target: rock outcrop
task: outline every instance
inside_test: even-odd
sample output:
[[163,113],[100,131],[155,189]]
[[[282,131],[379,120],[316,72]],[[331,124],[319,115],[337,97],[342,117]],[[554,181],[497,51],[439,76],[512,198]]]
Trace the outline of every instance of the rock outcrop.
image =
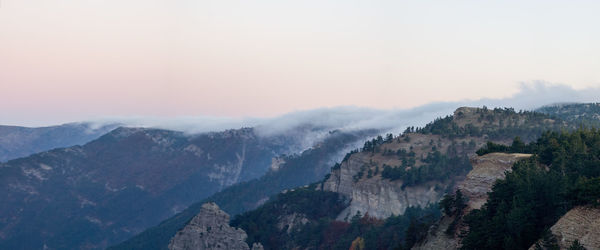
[[471,158],[471,162],[473,169],[467,174],[466,179],[458,184],[458,187],[468,200],[467,205],[467,210],[478,209],[485,203],[488,197],[487,193],[490,192],[492,187],[496,180],[504,178],[507,171],[511,171],[513,164],[519,160],[527,158],[531,156],[530,154],[520,154],[516,153],[512,154],[500,153],[491,153],[481,156],[475,156]]
[[[423,185],[411,186],[403,187],[402,181],[391,181],[387,179],[383,179],[380,175],[374,175],[369,178],[361,178],[357,180],[356,177],[361,172],[369,171],[373,172],[376,167],[382,171],[384,165],[399,165],[397,156],[389,157],[382,157],[379,155],[362,152],[353,155],[341,164],[339,168],[333,170],[330,176],[323,185],[323,190],[335,192],[339,193],[347,197],[351,201],[349,207],[340,213],[337,219],[342,220],[350,218],[358,212],[374,217],[382,219],[386,218],[392,215],[398,215],[403,214],[406,209],[411,206],[419,206],[424,207],[431,203],[437,202],[443,194],[444,188],[440,187],[448,183],[440,184],[436,189],[436,183],[427,183]],[[412,142],[393,143],[385,146],[391,147],[394,152],[400,148],[414,151],[417,155],[426,154],[428,151],[421,152],[420,148],[425,144],[430,151],[431,147],[427,144],[432,140],[437,141],[437,137],[429,135],[411,134]],[[422,164],[417,161],[417,165]]]
[[[229,226],[229,215],[223,211],[214,203],[205,203],[202,207],[200,212],[181,230],[172,238],[168,248],[171,250],[188,250],[219,249],[242,250],[249,250],[250,248],[246,242],[247,234],[241,229],[237,229]],[[252,250],[264,249],[260,243],[253,243]]]
[[[438,223],[431,228],[425,240],[421,243],[414,246],[413,249],[457,249],[461,243],[456,233],[466,229],[461,223],[461,217],[467,214],[474,209],[479,209],[486,202],[488,195],[495,181],[504,178],[507,171],[510,171],[514,163],[522,159],[530,157],[532,155],[526,154],[491,153],[481,156],[475,156],[471,157],[471,161],[473,168],[467,175],[467,177],[457,185],[467,200],[467,206],[460,214],[452,216],[443,216]],[[445,233],[447,229],[456,219],[458,223],[454,223],[459,227],[454,235],[449,235]]]
[[[573,243],[576,240],[587,249],[600,249],[600,208],[582,207],[575,207],[568,212],[557,221],[550,229],[550,231],[556,240],[556,242],[561,249],[568,249]],[[529,249],[532,250],[536,249],[535,244]]]
[[484,137],[472,137],[456,138],[452,139],[438,135],[417,133],[406,133],[406,134],[380,146],[377,152],[361,152],[355,153],[342,162],[338,168],[333,169],[330,176],[323,184],[323,190],[337,192],[345,196],[351,201],[350,206],[338,216],[338,220],[350,218],[358,212],[362,214],[368,213],[372,217],[383,219],[393,215],[401,215],[410,206],[418,206],[423,207],[439,201],[448,187],[453,183],[462,179],[464,175],[441,181],[430,181],[415,185],[403,185],[402,180],[391,180],[382,178],[381,173],[386,165],[398,167],[404,164],[397,154],[398,151],[408,152],[413,155],[414,164],[411,168],[417,168],[427,164],[422,160],[435,151],[447,154],[449,149],[454,150],[457,155],[464,155],[473,154],[476,148],[482,146],[485,142]]
[[285,229],[288,234],[292,232],[294,229],[302,226],[309,222],[309,219],[303,214],[296,213],[292,213],[284,216],[281,216],[278,220],[277,227],[280,231],[281,230]]

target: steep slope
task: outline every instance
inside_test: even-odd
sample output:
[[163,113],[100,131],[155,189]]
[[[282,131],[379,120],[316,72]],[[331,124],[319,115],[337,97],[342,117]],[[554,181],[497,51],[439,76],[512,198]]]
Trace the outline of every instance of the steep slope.
[[305,185],[320,180],[330,169],[334,162],[340,159],[347,150],[356,146],[357,142],[362,142],[364,138],[377,132],[371,130],[367,131],[347,133],[343,132],[333,132],[321,143],[310,149],[306,150],[300,154],[278,158],[273,163],[270,170],[262,177],[250,181],[237,184],[227,188],[215,194],[203,201],[195,203],[180,213],[128,240],[109,249],[166,249],[170,239],[182,228],[200,211],[202,204],[208,201],[213,201],[221,207],[225,212],[234,215],[253,209],[262,204],[271,196],[287,189]]
[[461,181],[458,185],[458,187],[467,199],[465,213],[473,209],[479,209],[487,201],[487,193],[491,191],[493,184],[500,179],[504,179],[506,173],[511,171],[513,164],[518,161],[532,156],[531,154],[511,153],[513,154],[501,153],[492,153],[484,155],[471,157],[471,161],[473,168],[467,175],[464,181]]
[[469,172],[464,180],[458,183],[458,188],[462,193],[466,201],[465,207],[457,211],[453,214],[445,214],[430,230],[426,238],[421,242],[413,247],[413,249],[457,249],[459,246],[459,240],[458,233],[464,230],[461,218],[474,209],[480,209],[487,199],[487,193],[491,191],[492,187],[496,180],[505,178],[505,172],[510,172],[513,164],[519,160],[532,156],[528,154],[518,154],[492,153],[481,156],[473,156],[471,159],[473,169]]
[[46,151],[51,149],[83,144],[95,139],[115,128],[119,125],[113,124],[95,127],[87,123],[70,123],[56,126],[31,128],[27,127],[9,126],[0,126],[0,162],[4,162],[9,160],[27,156],[36,153]]
[[[580,206],[572,209],[559,219],[549,230],[552,235],[551,238],[560,249],[569,249],[573,244],[577,240],[581,245],[587,249],[600,249],[600,209],[598,208]],[[545,245],[542,239],[536,244],[529,249],[534,250]]]
[[155,129],[119,128],[85,145],[58,149],[7,162],[0,167],[0,184],[5,191],[0,194],[0,249],[34,249],[44,247],[50,249],[103,248],[110,244],[124,239],[179,212],[191,204],[235,183],[256,178],[264,174],[271,164],[272,158],[299,146],[295,138],[283,135],[268,137],[257,136],[251,128],[190,136],[180,132]]
[[517,113],[510,109],[458,108],[452,116],[434,121],[423,128],[409,128],[400,137],[374,140],[366,143],[361,152],[353,152],[339,165],[335,167],[323,186],[323,190],[337,192],[351,199],[351,205],[339,215],[338,219],[350,218],[358,212],[379,218],[402,214],[407,207],[416,206],[422,207],[439,201],[444,193],[453,188],[456,182],[461,181],[472,168],[467,158],[489,140],[502,143],[508,143],[516,136],[529,140],[535,139],[545,130],[555,130],[569,128],[568,124],[539,113],[523,112]]

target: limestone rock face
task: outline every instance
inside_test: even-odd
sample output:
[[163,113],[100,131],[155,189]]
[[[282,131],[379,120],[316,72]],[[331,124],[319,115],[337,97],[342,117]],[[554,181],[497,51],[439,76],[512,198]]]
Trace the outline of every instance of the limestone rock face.
[[[200,250],[209,249],[249,250],[250,248],[246,242],[247,234],[241,229],[237,229],[229,226],[229,222],[230,218],[228,214],[223,211],[214,203],[207,203],[202,206],[201,211],[181,230],[172,238],[168,248],[171,250],[189,250],[196,249]],[[254,243],[252,249],[254,250],[259,249],[263,249],[260,243]]]
[[[421,160],[435,149],[445,154],[452,147],[457,150],[459,155],[463,154],[468,155],[474,153],[475,148],[482,146],[485,142],[484,137],[467,137],[453,140],[439,135],[415,133],[407,133],[406,135],[383,145],[379,148],[379,152],[361,152],[353,154],[342,162],[338,169],[333,169],[330,176],[323,184],[323,190],[340,193],[350,200],[350,206],[339,214],[338,220],[350,218],[360,211],[361,215],[367,213],[372,217],[384,219],[392,215],[402,215],[408,207],[413,206],[425,207],[429,204],[436,203],[442,198],[445,189],[450,186],[452,182],[462,180],[463,176],[456,176],[451,180],[435,181],[402,188],[403,184],[401,180],[392,181],[382,178],[381,173],[385,165],[390,166],[400,166],[404,164],[395,153],[399,150],[414,153],[415,164],[411,167],[420,167],[427,164]],[[467,119],[467,115],[461,115],[462,119]],[[467,147],[466,144],[472,144],[472,147]]]
[[[575,207],[558,220],[558,222],[550,228],[551,233],[555,236],[560,249],[568,249],[575,240],[576,240],[587,249],[600,249],[600,208],[582,207]],[[530,249],[535,249],[535,243]]]
[[[504,179],[507,171],[511,171],[513,164],[519,160],[530,157],[532,155],[526,154],[491,153],[481,156],[474,156],[470,158],[473,168],[464,180],[459,182],[457,186],[468,200],[466,208],[462,211],[462,215],[468,214],[471,210],[480,208],[487,200],[487,193],[490,192],[495,181],[499,179]],[[438,223],[431,228],[425,240],[420,244],[415,245],[412,249],[457,249],[460,244],[460,240],[457,235],[448,236],[445,232],[448,227],[456,217],[443,216]],[[462,223],[458,223],[459,227],[455,232],[459,232],[466,229]]]
[[492,153],[481,156],[475,156],[471,158],[471,161],[473,168],[467,175],[466,179],[457,186],[468,199],[468,209],[466,210],[479,209],[485,203],[488,197],[487,194],[491,189],[495,181],[499,179],[504,179],[506,171],[510,171],[514,163],[522,159],[530,157],[530,154],[520,154]]
[[337,192],[347,197],[351,200],[349,207],[340,213],[337,219],[342,221],[346,218],[350,218],[358,212],[362,214],[368,213],[372,217],[383,219],[393,215],[400,215],[410,206],[419,206],[424,207],[431,203],[437,202],[442,196],[443,189],[436,189],[434,185],[422,185],[402,188],[402,182],[398,181],[392,182],[379,176],[374,176],[371,178],[364,178],[358,181],[354,181],[354,176],[359,172],[362,166],[368,163],[369,158],[362,155],[357,155],[350,158],[342,164],[340,168],[332,171],[331,175],[323,185],[323,190],[328,191]]

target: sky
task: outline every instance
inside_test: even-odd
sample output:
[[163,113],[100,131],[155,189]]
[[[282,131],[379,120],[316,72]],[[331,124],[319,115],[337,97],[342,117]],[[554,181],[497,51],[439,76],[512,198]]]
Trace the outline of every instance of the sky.
[[0,0],[0,124],[36,126],[109,117],[211,117],[215,118],[273,117],[291,112],[347,106],[381,110],[406,110],[434,103],[472,103],[478,100],[510,100],[543,81],[545,88],[574,90],[575,96],[557,96],[560,101],[577,101],[587,90],[600,88],[600,1],[360,1],[338,0],[269,1],[131,0]]

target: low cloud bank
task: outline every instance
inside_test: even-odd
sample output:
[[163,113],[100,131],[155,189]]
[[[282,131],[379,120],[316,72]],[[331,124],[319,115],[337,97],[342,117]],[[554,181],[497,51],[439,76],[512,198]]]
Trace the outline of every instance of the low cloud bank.
[[575,89],[565,85],[555,85],[544,82],[535,82],[528,84],[522,84],[519,92],[510,98],[469,100],[454,102],[439,102],[408,109],[397,109],[385,110],[350,106],[318,109],[294,112],[271,118],[229,118],[204,116],[171,118],[143,117],[112,118],[93,121],[94,127],[109,123],[119,123],[134,127],[151,127],[182,131],[189,133],[197,133],[235,129],[243,127],[256,127],[259,133],[266,136],[286,133],[301,127],[310,127],[320,131],[326,131],[338,129],[344,130],[376,129],[386,132],[399,133],[408,126],[422,126],[436,118],[451,114],[457,107],[466,106],[511,107],[517,110],[532,110],[541,106],[559,103],[580,102],[600,102],[600,88]]

